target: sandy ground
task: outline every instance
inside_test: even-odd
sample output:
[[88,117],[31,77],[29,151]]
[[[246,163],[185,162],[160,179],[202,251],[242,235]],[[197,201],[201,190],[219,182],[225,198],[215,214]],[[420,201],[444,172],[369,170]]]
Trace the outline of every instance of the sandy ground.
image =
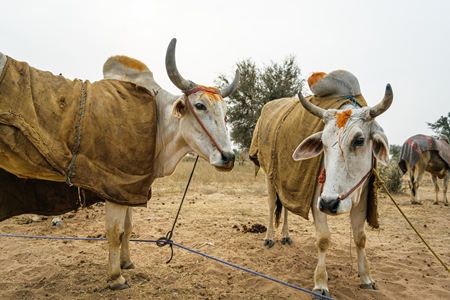
[[[105,241],[33,239],[0,236],[0,299],[310,299],[311,295],[294,287],[313,290],[313,274],[316,263],[315,236],[313,222],[290,214],[290,234],[294,244],[290,246],[280,244],[281,228],[276,231],[276,244],[270,250],[263,246],[264,233],[245,232],[244,228],[263,225],[267,226],[267,203],[263,174],[253,179],[251,166],[248,162],[243,166],[236,166],[233,172],[221,175],[212,183],[195,174],[173,233],[175,243],[295,286],[291,287],[214,260],[176,246],[173,247],[174,257],[170,263],[165,263],[171,256],[170,246],[158,247],[154,242],[143,242],[164,236],[172,227],[189,173],[188,168],[182,169],[172,176],[155,182],[153,197],[146,208],[135,208],[133,238],[140,241],[131,243],[132,257],[137,268],[122,272],[132,288],[122,291],[112,291],[107,288],[106,279],[107,248]],[[450,274],[414,232],[389,198],[380,194],[380,230],[367,229],[367,255],[371,265],[372,276],[379,287],[378,291],[360,290],[357,269],[355,247],[351,241],[349,215],[328,218],[333,240],[327,256],[327,266],[331,296],[336,299],[450,299]],[[395,195],[396,202],[435,252],[446,265],[450,266],[450,206],[432,204],[434,196],[430,180],[427,175],[421,190],[423,205],[410,205],[408,194]],[[0,223],[0,233],[21,235],[104,238],[104,206],[91,206],[65,215],[62,227],[51,226],[51,218],[40,222],[29,222],[33,215],[17,216]],[[208,176],[217,176],[211,167],[198,171]],[[238,183],[227,179],[237,177]]]

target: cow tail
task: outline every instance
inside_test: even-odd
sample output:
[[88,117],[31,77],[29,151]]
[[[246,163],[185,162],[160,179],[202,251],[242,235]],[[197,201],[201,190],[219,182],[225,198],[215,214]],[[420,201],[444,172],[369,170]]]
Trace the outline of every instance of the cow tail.
[[275,219],[275,227],[277,228],[279,227],[280,219],[281,214],[283,206],[279,198],[278,193],[276,193],[276,202]]

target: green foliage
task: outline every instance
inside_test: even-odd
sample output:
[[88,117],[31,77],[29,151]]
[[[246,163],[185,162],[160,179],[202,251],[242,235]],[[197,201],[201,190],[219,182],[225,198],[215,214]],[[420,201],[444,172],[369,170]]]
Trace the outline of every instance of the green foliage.
[[389,192],[394,194],[404,192],[402,188],[402,180],[403,174],[398,165],[399,159],[401,152],[401,146],[397,145],[390,145],[390,154],[391,156],[390,163],[386,166],[379,164],[378,169],[380,176],[384,182],[386,187],[389,191]]
[[[243,60],[237,63],[237,67],[240,72],[240,82],[237,90],[229,96],[228,105],[227,121],[231,128],[230,138],[237,144],[240,149],[245,148],[249,148],[254,130],[262,108],[269,101],[285,97],[294,97],[302,90],[305,80],[301,78],[301,71],[297,64],[295,56],[289,56],[280,64],[272,62],[270,65],[263,68],[258,68],[254,62],[250,59]],[[215,84],[221,89],[231,83],[224,75],[220,75]]]
[[403,175],[396,161],[391,161],[387,166],[381,165],[379,165],[378,169],[380,176],[384,182],[386,187],[390,193],[395,194],[404,192],[402,186],[402,179]]
[[442,116],[434,123],[429,123],[427,122],[428,127],[435,133],[437,138],[438,138],[440,134],[443,134],[450,138],[450,111],[447,116]]
[[392,161],[397,163],[399,162],[399,158],[401,153],[401,146],[399,145],[390,145],[391,162]]

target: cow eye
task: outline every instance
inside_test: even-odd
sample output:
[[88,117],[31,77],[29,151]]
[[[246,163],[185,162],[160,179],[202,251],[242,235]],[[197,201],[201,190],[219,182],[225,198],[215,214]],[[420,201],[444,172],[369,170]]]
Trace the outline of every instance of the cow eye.
[[364,137],[360,136],[358,137],[356,137],[353,141],[353,146],[357,147],[365,145],[364,144],[364,139],[365,141]]
[[195,109],[202,110],[206,110],[206,106],[204,104],[200,103],[196,103],[194,106],[197,108]]

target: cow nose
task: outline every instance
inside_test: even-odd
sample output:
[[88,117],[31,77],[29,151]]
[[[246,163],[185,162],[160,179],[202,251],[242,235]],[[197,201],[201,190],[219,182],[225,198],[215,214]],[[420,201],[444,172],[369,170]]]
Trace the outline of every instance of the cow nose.
[[233,164],[235,160],[235,156],[234,153],[230,152],[222,152],[222,160],[224,164],[229,164],[227,163],[233,162]]
[[325,213],[327,213],[336,214],[339,206],[340,202],[339,200],[335,199],[329,201],[325,201],[321,198],[319,201],[319,210]]

